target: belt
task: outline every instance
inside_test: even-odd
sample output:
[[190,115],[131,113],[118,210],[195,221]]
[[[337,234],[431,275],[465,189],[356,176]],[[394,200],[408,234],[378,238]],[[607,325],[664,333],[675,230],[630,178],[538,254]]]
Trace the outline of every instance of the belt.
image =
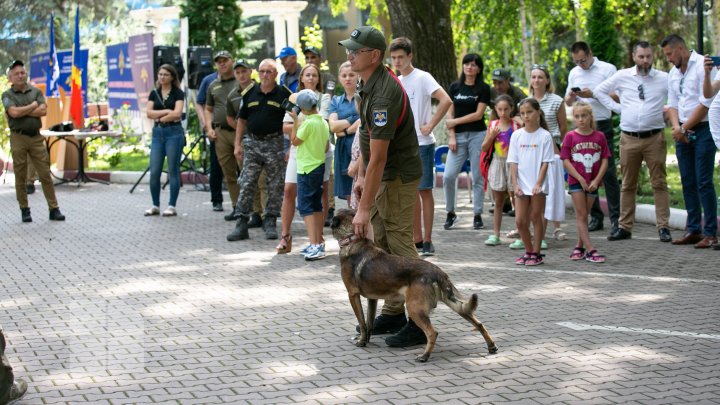
[[155,127],[165,127],[180,126],[181,124],[180,120],[175,122],[164,123],[160,122],[155,123]]
[[655,135],[663,130],[662,128],[660,129],[654,129],[647,131],[631,132],[633,131],[622,131],[624,134],[641,139],[648,138]]
[[235,131],[235,129],[226,124],[219,124],[213,123],[212,125],[213,129],[221,128],[222,129],[228,131]]
[[36,132],[32,133],[20,130],[11,130],[11,133],[19,135],[30,136],[34,136],[39,135],[39,132]]
[[[703,130],[709,128],[709,122],[707,121],[703,121],[698,123],[689,130],[696,131]],[[681,127],[684,123],[680,123]]]
[[283,132],[281,131],[277,131],[279,132],[276,132],[264,134],[248,133],[249,136],[255,139],[268,139],[277,136],[283,136]]

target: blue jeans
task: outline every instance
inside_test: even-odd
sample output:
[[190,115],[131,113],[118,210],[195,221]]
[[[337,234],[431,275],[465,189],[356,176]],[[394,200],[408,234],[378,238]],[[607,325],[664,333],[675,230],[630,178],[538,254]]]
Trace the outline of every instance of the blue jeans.
[[479,132],[464,132],[456,133],[457,152],[448,151],[446,160],[443,185],[446,202],[446,212],[455,212],[456,206],[456,191],[457,187],[456,180],[466,160],[470,160],[472,178],[474,214],[480,214],[483,212],[484,184],[485,180],[480,171],[479,162],[481,148],[486,132],[482,131]]
[[185,144],[185,135],[181,125],[176,125],[165,127],[154,127],[152,133],[152,137],[150,159],[150,188],[153,205],[160,206],[160,179],[165,159],[167,157],[168,174],[170,189],[170,194],[169,205],[175,207],[180,187],[180,163],[182,151]]
[[[676,155],[678,159],[684,198],[687,214],[687,231],[693,233],[701,232],[706,236],[717,236],[717,207],[716,194],[713,183],[714,160],[716,148],[707,123],[704,123],[704,127],[695,131],[696,140],[687,144],[676,141]],[[702,214],[704,210],[704,226],[701,228]]]

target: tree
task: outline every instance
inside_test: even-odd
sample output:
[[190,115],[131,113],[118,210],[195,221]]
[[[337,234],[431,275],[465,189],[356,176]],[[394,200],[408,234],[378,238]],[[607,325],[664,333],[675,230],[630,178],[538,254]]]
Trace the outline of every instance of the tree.
[[[452,81],[457,80],[456,56],[453,45],[453,36],[450,12],[451,7],[449,1],[419,0],[390,0],[383,2],[379,0],[356,0],[356,6],[361,7],[371,7],[371,19],[376,21],[382,19],[385,8],[388,12],[393,37],[405,36],[411,39],[414,45],[414,65],[431,73],[440,85],[447,87]],[[331,0],[331,6],[334,14],[346,9],[348,4],[348,0]]]
[[592,0],[591,7],[587,17],[588,23],[588,43],[593,51],[593,55],[604,61],[614,65],[618,67],[622,67],[621,62],[623,58],[622,51],[619,41],[618,32],[615,26],[614,16],[607,11],[607,0]]
[[243,47],[243,39],[240,33],[240,25],[241,10],[236,0],[185,0],[181,6],[181,17],[188,17],[189,29],[189,45],[210,45],[215,51],[226,50],[234,55],[240,54]]

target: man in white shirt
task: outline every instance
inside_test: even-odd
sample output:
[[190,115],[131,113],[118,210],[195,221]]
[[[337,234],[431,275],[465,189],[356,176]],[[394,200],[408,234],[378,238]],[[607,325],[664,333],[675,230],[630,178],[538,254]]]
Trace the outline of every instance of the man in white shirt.
[[[654,193],[656,220],[660,241],[669,243],[672,239],[669,230],[669,196],[667,184],[666,162],[667,148],[663,133],[665,125],[663,110],[668,91],[667,73],[652,68],[653,57],[652,48],[648,42],[640,41],[634,45],[632,55],[636,66],[619,71],[596,87],[594,94],[598,101],[612,111],[621,115],[620,163],[622,179],[619,226],[607,239],[611,241],[630,239],[635,216],[635,199],[638,183],[638,175],[644,159],[650,173],[650,178]],[[610,95],[614,91],[620,98],[620,104],[613,100]]]
[[[676,149],[687,216],[687,233],[680,239],[672,241],[673,245],[683,245],[694,244],[696,248],[708,248],[717,243],[717,207],[716,194],[713,183],[714,158],[716,149],[709,129],[708,111],[713,99],[703,96],[704,66],[704,57],[688,49],[682,37],[673,34],[665,38],[660,45],[667,60],[675,66],[670,70],[668,79],[669,93],[668,101],[670,122],[672,126],[672,135],[676,142]],[[714,77],[718,69],[713,67],[710,72],[710,77]],[[704,226],[702,215],[704,210]]]
[[[611,117],[611,111],[594,98],[594,89],[601,83],[616,73],[617,69],[614,65],[604,62],[593,56],[592,52],[587,43],[581,41],[575,43],[570,47],[573,60],[576,65],[569,73],[567,90],[565,99],[566,105],[571,106],[576,101],[583,101],[589,103],[592,107],[597,129],[605,134],[608,146],[612,153],[614,149],[614,134]],[[618,225],[620,210],[620,189],[617,177],[615,158],[611,153],[608,163],[608,169],[603,178],[603,184],[605,188],[607,204],[613,233],[618,229]],[[599,204],[599,199],[595,199],[590,215],[591,219],[588,226],[589,231],[603,230],[604,215]]]
[[[423,173],[418,189],[414,221],[414,236],[416,248],[421,249],[423,256],[434,256],[435,249],[431,238],[434,213],[434,199],[433,195],[435,138],[433,131],[452,104],[452,100],[446,92],[429,73],[413,67],[412,62],[413,57],[411,41],[403,36],[392,40],[389,48],[393,66],[401,74],[399,78],[410,100],[410,106],[413,113],[419,145],[419,151],[422,163]],[[431,102],[434,97],[439,103],[435,113],[433,115]],[[422,226],[424,222],[424,233]]]

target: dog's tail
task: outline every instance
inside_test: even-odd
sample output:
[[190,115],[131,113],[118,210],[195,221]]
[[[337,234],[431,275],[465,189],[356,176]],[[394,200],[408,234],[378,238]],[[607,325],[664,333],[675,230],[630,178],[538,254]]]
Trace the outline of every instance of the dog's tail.
[[433,284],[438,299],[443,302],[454,311],[462,316],[469,315],[475,312],[478,305],[478,298],[477,294],[472,294],[469,300],[465,301],[462,296],[446,275],[445,276]]

